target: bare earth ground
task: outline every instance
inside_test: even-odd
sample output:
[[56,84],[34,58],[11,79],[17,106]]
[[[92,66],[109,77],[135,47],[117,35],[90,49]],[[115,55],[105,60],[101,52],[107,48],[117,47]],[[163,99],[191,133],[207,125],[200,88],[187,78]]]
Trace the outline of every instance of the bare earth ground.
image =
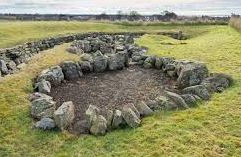
[[75,81],[67,82],[63,83],[61,86],[53,87],[51,95],[57,103],[57,106],[59,106],[64,102],[68,101],[72,101],[76,106],[76,121],[83,119],[84,112],[86,111],[89,105],[94,105],[101,109],[120,109],[126,104],[133,103],[135,104],[141,101],[145,101],[155,99],[159,94],[160,96],[165,89],[172,89],[174,85],[174,81],[167,76],[159,70],[153,69],[145,69],[138,66],[132,66],[120,71],[110,71],[103,73],[96,74],[96,73],[87,74],[83,77]]

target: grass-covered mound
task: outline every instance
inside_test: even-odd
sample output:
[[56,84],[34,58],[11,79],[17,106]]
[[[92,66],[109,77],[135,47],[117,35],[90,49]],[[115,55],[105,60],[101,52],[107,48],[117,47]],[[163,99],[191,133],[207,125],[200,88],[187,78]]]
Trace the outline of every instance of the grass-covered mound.
[[224,93],[214,95],[211,100],[202,104],[198,107],[183,111],[159,113],[153,116],[144,119],[142,123],[142,127],[135,129],[118,130],[110,133],[103,137],[97,137],[89,136],[77,137],[59,132],[45,132],[31,129],[30,104],[27,98],[29,93],[32,92],[31,81],[40,71],[46,68],[59,63],[64,60],[79,60],[74,56],[64,51],[66,45],[60,46],[34,57],[27,67],[17,74],[3,78],[0,83],[0,156],[239,156],[241,153],[241,95],[241,41],[241,35],[233,29],[227,26],[127,26],[89,23],[61,22],[3,22],[0,27],[1,32],[0,41],[1,47],[5,47],[26,41],[34,38],[35,39],[53,35],[78,31],[143,31],[182,30],[190,34],[192,38],[185,41],[178,41],[167,37],[154,35],[146,35],[136,42],[149,47],[151,54],[163,56],[172,56],[178,59],[194,59],[206,62],[211,72],[221,72],[229,74],[233,76],[235,80],[234,86],[228,89]]

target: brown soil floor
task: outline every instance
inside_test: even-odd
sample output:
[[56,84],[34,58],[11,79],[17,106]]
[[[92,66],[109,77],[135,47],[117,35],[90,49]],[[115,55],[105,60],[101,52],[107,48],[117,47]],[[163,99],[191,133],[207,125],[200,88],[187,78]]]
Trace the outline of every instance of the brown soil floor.
[[105,108],[110,109],[121,109],[125,104],[132,103],[134,104],[143,101],[151,100],[162,94],[165,89],[173,89],[174,84],[174,80],[171,80],[167,75],[163,73],[159,70],[153,69],[145,69],[138,66],[133,66],[120,71],[110,71],[103,73],[98,74],[94,73],[87,74],[81,78],[75,81],[66,82],[61,85],[62,86],[54,87],[53,86],[51,95],[57,103],[57,106],[60,106],[63,102],[70,101],[74,102],[76,113],[76,120],[80,120],[83,119],[83,114],[87,109],[90,104],[94,105],[101,109]]

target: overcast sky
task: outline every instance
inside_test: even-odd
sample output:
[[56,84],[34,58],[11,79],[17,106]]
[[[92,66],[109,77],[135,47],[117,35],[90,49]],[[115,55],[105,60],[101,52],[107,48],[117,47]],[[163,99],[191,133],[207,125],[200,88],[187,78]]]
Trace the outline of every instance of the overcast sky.
[[173,11],[181,15],[229,15],[232,13],[241,14],[241,0],[0,0],[0,13],[46,13],[79,14],[97,14],[105,12],[106,13],[115,13],[119,10],[126,12],[133,10],[137,11],[143,14],[152,14],[159,13],[164,10]]

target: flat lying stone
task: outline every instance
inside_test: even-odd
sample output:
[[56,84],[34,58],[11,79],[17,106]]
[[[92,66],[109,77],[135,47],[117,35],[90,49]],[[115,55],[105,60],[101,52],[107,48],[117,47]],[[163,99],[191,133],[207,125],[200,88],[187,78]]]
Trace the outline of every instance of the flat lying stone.
[[56,103],[55,102],[51,100],[47,97],[48,98],[40,98],[33,101],[32,100],[31,115],[35,118],[40,119],[45,117],[48,118],[52,118],[53,116],[53,115],[55,108]]
[[189,108],[185,101],[181,96],[177,94],[172,92],[167,91],[166,90],[165,95],[174,102],[180,107],[185,108]]
[[50,118],[42,118],[40,121],[36,122],[35,126],[37,129],[48,130],[54,129],[56,125],[55,124],[54,120]]
[[152,114],[153,112],[146,104],[145,102],[139,102],[141,103],[137,103],[135,106],[138,111],[140,114],[140,115],[144,117],[144,116],[148,116]]
[[186,94],[193,94],[198,96],[204,100],[209,100],[210,98],[211,97],[209,92],[207,88],[203,85],[197,85],[195,86],[188,87],[184,89],[183,88],[183,93]]

